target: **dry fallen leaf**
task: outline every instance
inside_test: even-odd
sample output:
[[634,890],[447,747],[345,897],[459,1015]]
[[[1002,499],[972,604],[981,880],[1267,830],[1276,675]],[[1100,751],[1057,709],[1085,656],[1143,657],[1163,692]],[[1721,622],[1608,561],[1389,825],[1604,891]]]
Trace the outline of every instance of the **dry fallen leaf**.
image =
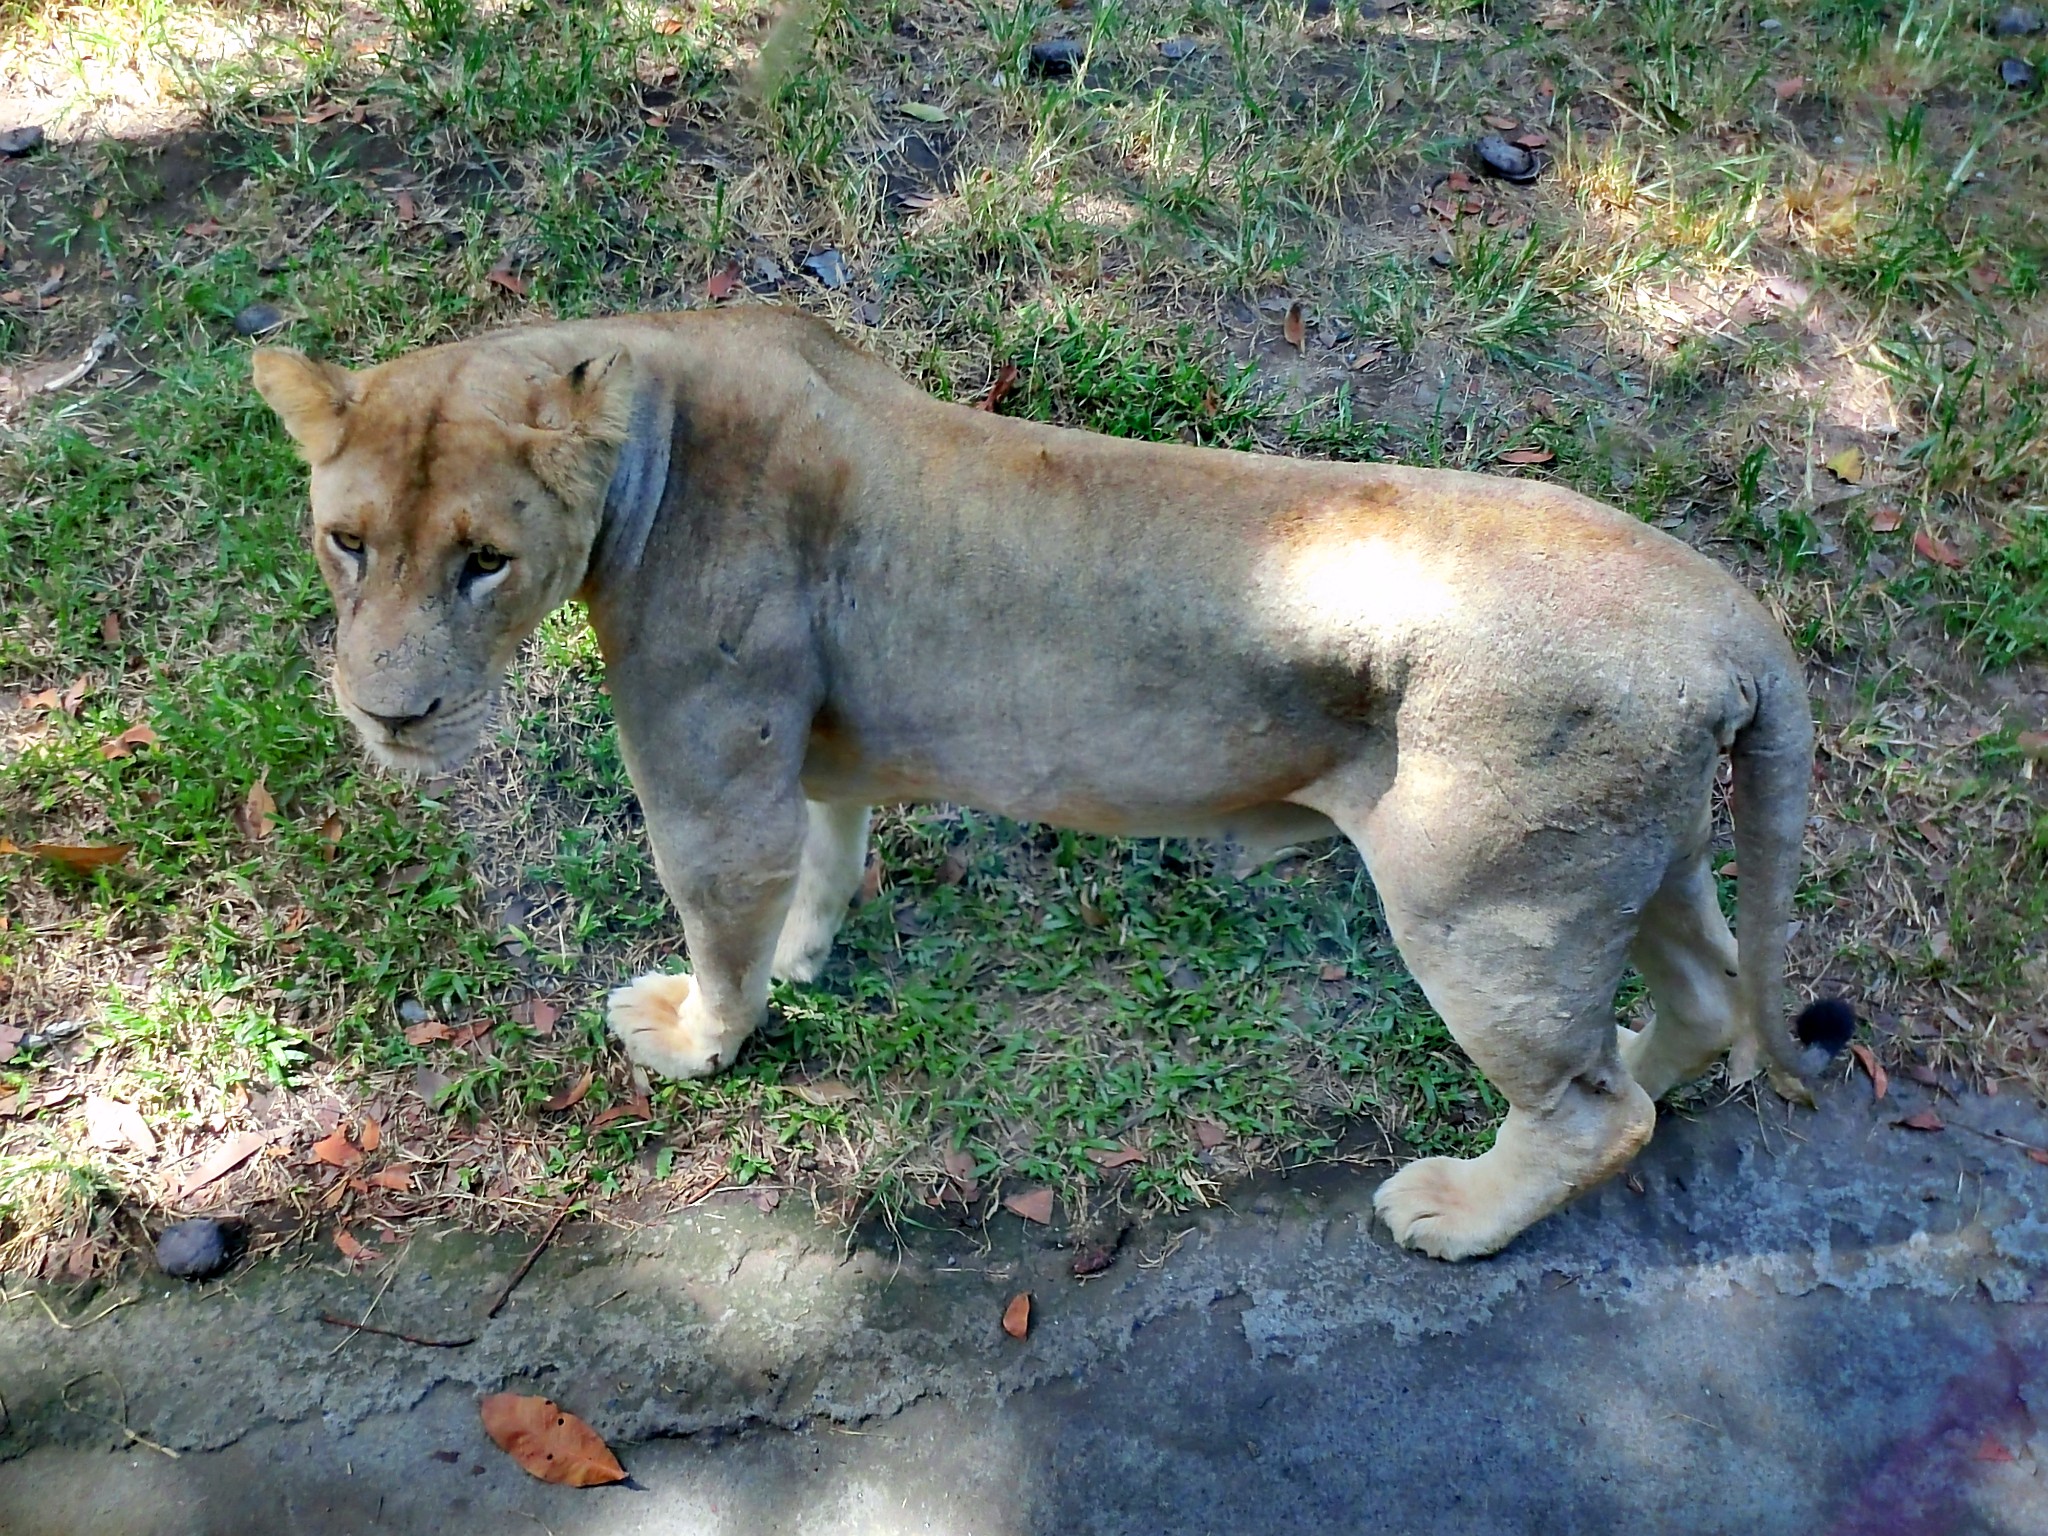
[[1286,341],[1298,350],[1305,350],[1305,323],[1302,304],[1298,301],[1294,301],[1289,305],[1283,325],[1283,330]]
[[108,761],[129,757],[137,746],[152,746],[157,744],[159,737],[149,725],[143,723],[132,726],[101,744],[99,748],[100,755]]
[[401,1166],[383,1170],[370,1176],[368,1183],[377,1188],[397,1192],[409,1192],[412,1187],[412,1177],[409,1168]]
[[1805,77],[1796,75],[1772,81],[1772,86],[1775,99],[1781,103],[1788,102],[1797,98],[1805,89],[1808,82]]
[[1847,484],[1857,484],[1863,481],[1865,470],[1861,449],[1853,446],[1825,460],[1825,467],[1838,479]]
[[1112,1170],[1144,1161],[1147,1155],[1145,1151],[1136,1148],[1123,1147],[1115,1149],[1089,1149],[1085,1155],[1098,1167],[1105,1170]]
[[708,278],[705,289],[706,297],[714,301],[724,300],[732,295],[740,286],[741,270],[737,262],[731,262]]
[[235,815],[236,824],[244,837],[251,841],[266,841],[275,831],[276,803],[267,788],[267,771],[258,776]]
[[1023,1219],[1042,1225],[1051,1224],[1054,1202],[1053,1191],[1042,1187],[1007,1196],[1003,1201],[1003,1206]]
[[2000,1463],[2014,1463],[2015,1459],[2014,1453],[1992,1434],[1987,1433],[1975,1453],[1974,1459],[1981,1462]]
[[1960,568],[1966,563],[1961,555],[1950,545],[1923,528],[1914,532],[1913,547],[1924,559],[1951,569]]
[[542,1111],[558,1112],[574,1107],[584,1099],[594,1082],[594,1071],[586,1070],[579,1080],[571,1086],[557,1092],[540,1104]]
[[366,1117],[363,1122],[358,1140],[363,1152],[374,1152],[378,1150],[382,1141],[381,1123],[375,1117]]
[[241,1132],[227,1138],[200,1160],[173,1186],[171,1198],[173,1204],[186,1200],[200,1189],[224,1176],[245,1162],[266,1144],[267,1137],[254,1132]]
[[2048,761],[2048,731],[2021,731],[2015,739],[2016,750],[2024,757],[2038,761]]
[[491,1439],[526,1471],[544,1481],[576,1487],[585,1487],[624,1481],[627,1475],[604,1441],[583,1421],[545,1398],[497,1393],[484,1399],[480,1406],[482,1422]]
[[1932,1110],[1923,1110],[1902,1118],[1895,1123],[1901,1127],[1924,1132],[1939,1132],[1945,1129],[1944,1124]]
[[37,843],[22,847],[0,838],[0,855],[14,854],[39,858],[61,865],[77,874],[119,862],[133,849],[134,844],[76,845]]
[[1340,963],[1325,963],[1319,967],[1318,976],[1321,981],[1334,983],[1348,980],[1348,968]]
[[118,615],[111,611],[102,615],[100,631],[104,643],[110,646],[119,646],[122,639],[122,628]]
[[1228,1136],[1227,1130],[1221,1125],[1211,1121],[1199,1119],[1191,1122],[1191,1127],[1196,1140],[1203,1149],[1212,1150],[1222,1145]]
[[993,413],[999,410],[1003,402],[1015,388],[1020,376],[1018,368],[1013,364],[1005,363],[997,373],[985,395],[973,403],[975,409]]
[[856,1090],[841,1080],[826,1078],[811,1081],[789,1084],[790,1090],[798,1097],[812,1104],[823,1106],[843,1102],[856,1096]]
[[1538,129],[1529,129],[1516,136],[1511,142],[1522,148],[1530,150],[1540,149],[1548,146],[1549,141],[1546,133]]
[[157,1151],[158,1141],[139,1112],[131,1105],[101,1095],[89,1095],[83,1105],[89,1143],[97,1148],[116,1151],[132,1149],[145,1155],[152,1155]]
[[545,1000],[534,998],[521,1002],[510,1011],[513,1022],[532,1029],[537,1035],[550,1036],[562,1015],[561,1009]]
[[687,21],[681,16],[666,12],[659,12],[654,18],[653,29],[657,35],[671,36],[683,33],[687,27]]
[[528,290],[527,282],[511,269],[509,257],[502,260],[486,274],[486,280],[517,297],[525,297]]
[[1500,132],[1512,131],[1520,126],[1518,119],[1498,114],[1489,113],[1482,115],[1482,120],[1485,125]]
[[338,1128],[332,1133],[315,1144],[309,1149],[314,1161],[338,1168],[349,1168],[360,1162],[363,1155],[362,1150],[348,1138],[344,1130]]
[[2039,1164],[2048,1165],[2048,1151],[2041,1148],[2029,1147],[2026,1152],[2029,1159]]
[[1012,1339],[1023,1340],[1028,1334],[1031,1320],[1032,1300],[1029,1292],[1016,1294],[1008,1303],[1002,1316],[1002,1329]]
[[636,1094],[630,1099],[604,1111],[590,1122],[590,1129],[594,1131],[626,1119],[648,1120],[652,1118],[651,1104],[646,1094]]
[[345,1228],[338,1228],[334,1235],[334,1243],[347,1262],[354,1264],[370,1251]]
[[396,196],[396,215],[401,224],[412,224],[417,219],[417,205],[410,191],[400,190]]
[[19,1042],[25,1033],[23,1029],[0,1025],[0,1065],[12,1060],[18,1050]]
[[1884,1068],[1876,1059],[1870,1048],[1859,1042],[1850,1045],[1851,1053],[1870,1079],[1873,1092],[1873,1103],[1885,1099],[1888,1089],[1888,1076]]
[[404,1035],[407,1043],[416,1047],[432,1042],[450,1040],[452,1032],[445,1023],[437,1019],[430,1019],[406,1029]]
[[1886,506],[1877,509],[1869,515],[1869,525],[1873,532],[1888,533],[1896,530],[1903,524],[1904,516],[1899,508]]
[[1538,465],[1551,462],[1555,457],[1555,453],[1551,450],[1539,447],[1526,447],[1507,451],[1499,456],[1499,462],[1514,465]]

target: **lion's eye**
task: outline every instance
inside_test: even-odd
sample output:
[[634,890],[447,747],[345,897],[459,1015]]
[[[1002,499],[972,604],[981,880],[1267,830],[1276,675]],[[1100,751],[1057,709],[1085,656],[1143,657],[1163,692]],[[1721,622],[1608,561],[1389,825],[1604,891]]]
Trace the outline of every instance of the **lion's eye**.
[[352,558],[361,556],[365,548],[364,542],[360,536],[349,532],[333,531],[329,536],[334,547]]
[[468,558],[464,574],[466,578],[492,575],[504,569],[509,563],[511,557],[495,548],[483,547],[472,552]]

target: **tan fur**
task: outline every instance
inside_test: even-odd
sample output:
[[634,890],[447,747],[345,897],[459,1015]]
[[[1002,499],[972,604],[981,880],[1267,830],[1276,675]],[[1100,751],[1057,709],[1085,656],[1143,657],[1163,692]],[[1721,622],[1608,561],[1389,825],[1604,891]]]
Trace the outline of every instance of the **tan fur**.
[[[1474,1160],[1423,1159],[1386,1181],[1376,1203],[1399,1240],[1448,1259],[1485,1253],[1624,1164],[1651,1135],[1654,1098],[1735,1047],[1767,1060],[1781,1089],[1801,1090],[1778,998],[1812,745],[1797,662],[1758,605],[1711,561],[1625,515],[1545,484],[1379,465],[1346,466],[1111,440],[936,403],[813,321],[762,310],[583,322],[502,333],[346,375],[287,353],[259,353],[256,381],[312,460],[313,537],[338,607],[336,694],[379,758],[402,769],[444,769],[473,746],[505,663],[547,612],[574,594],[587,600],[661,876],[682,917],[692,974],[647,976],[612,994],[611,1022],[629,1056],[669,1075],[726,1067],[764,1014],[769,975],[815,976],[861,875],[869,805],[935,798],[1107,833],[1220,837],[1247,858],[1340,829],[1362,849],[1401,952],[1435,1008],[1511,1106],[1492,1151]],[[1710,786],[1722,750],[1735,758],[1743,905],[1740,951],[1716,907],[1708,865]],[[1657,1021],[1641,1035],[1615,1029],[1612,997],[1631,961],[1649,981]],[[633,462],[665,464],[660,501],[629,539]],[[485,545],[513,557],[500,580],[465,587],[468,556]],[[363,540],[360,561],[334,545],[335,532]]]

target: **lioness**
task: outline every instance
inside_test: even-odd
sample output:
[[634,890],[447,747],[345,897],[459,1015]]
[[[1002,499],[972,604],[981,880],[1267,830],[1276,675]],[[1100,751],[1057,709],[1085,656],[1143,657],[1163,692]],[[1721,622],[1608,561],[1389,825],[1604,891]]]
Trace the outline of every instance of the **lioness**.
[[[1375,1206],[1399,1241],[1448,1260],[1488,1253],[1627,1162],[1652,1134],[1655,1098],[1731,1051],[1743,1076],[1761,1059],[1787,1095],[1814,1066],[1780,1013],[1784,948],[1811,771],[1811,721],[1797,661],[1760,606],[1712,561],[1621,513],[1545,483],[1130,442],[936,402],[813,319],[754,308],[533,326],[423,351],[356,373],[279,348],[256,353],[255,382],[310,462],[314,549],[338,610],[334,691],[375,757],[398,770],[443,771],[477,744],[506,664],[547,613],[573,596],[587,602],[660,876],[682,919],[692,974],[648,974],[610,994],[608,1021],[631,1059],[672,1077],[716,1073],[764,1018],[770,977],[815,978],[861,880],[873,804],[936,799],[1096,832],[1232,839],[1250,857],[1342,831],[1362,850],[1399,949],[1434,1008],[1511,1107],[1487,1153],[1410,1162],[1379,1189]],[[1741,898],[1739,947],[1720,914],[1709,864],[1710,790],[1721,751],[1733,756]],[[1613,999],[1629,963],[1647,978],[1656,1020],[1640,1033],[1616,1028]],[[1839,1045],[1839,1007],[1801,1032]]]

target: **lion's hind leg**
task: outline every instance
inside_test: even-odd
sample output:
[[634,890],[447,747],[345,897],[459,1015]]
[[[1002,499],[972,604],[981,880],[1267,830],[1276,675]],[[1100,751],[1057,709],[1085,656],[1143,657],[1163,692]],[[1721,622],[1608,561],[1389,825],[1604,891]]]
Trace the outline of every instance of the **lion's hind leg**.
[[1621,1031],[1621,1059],[1653,1100],[1702,1074],[1735,1043],[1740,1023],[1736,942],[1720,910],[1705,848],[1679,860],[1645,908],[1631,957],[1647,984],[1654,1007],[1654,1020],[1643,1031]]
[[808,801],[806,834],[795,889],[779,935],[771,965],[772,976],[804,983],[814,980],[823,969],[836,935],[864,877],[871,812],[868,806]]
[[1429,815],[1437,800],[1405,797],[1398,785],[1365,820],[1359,838],[1397,945],[1418,983],[1456,1040],[1511,1106],[1489,1151],[1470,1159],[1427,1157],[1398,1170],[1375,1194],[1375,1207],[1399,1242],[1443,1259],[1492,1254],[1537,1220],[1619,1171],[1651,1137],[1655,1105],[1623,1065],[1612,1007],[1640,909],[1663,862],[1649,837],[1620,836],[1596,851],[1588,840],[1486,823],[1477,796],[1450,796],[1439,803],[1463,805],[1460,817]]

